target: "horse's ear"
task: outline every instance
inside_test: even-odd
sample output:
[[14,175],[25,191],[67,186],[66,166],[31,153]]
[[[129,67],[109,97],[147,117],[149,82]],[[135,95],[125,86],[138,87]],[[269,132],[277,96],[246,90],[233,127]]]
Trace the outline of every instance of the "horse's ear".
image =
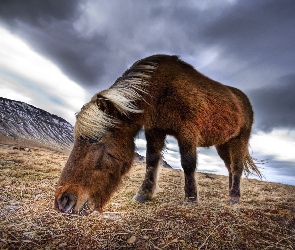
[[113,106],[109,100],[101,95],[102,94],[97,94],[96,97],[96,103],[102,111],[109,114],[110,113],[110,109],[113,108],[110,106]]
[[109,115],[113,117],[117,118],[121,117],[121,115],[119,111],[116,107],[112,101],[100,94],[97,94],[95,97],[96,104],[97,104],[100,109],[100,110]]

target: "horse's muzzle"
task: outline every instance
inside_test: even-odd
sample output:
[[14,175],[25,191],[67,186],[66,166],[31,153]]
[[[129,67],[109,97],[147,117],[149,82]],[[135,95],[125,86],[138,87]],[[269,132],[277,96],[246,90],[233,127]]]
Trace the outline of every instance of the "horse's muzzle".
[[56,209],[61,212],[66,213],[72,213],[73,209],[75,206],[77,201],[77,197],[73,194],[69,193],[64,193],[60,198],[56,199],[55,200],[55,209]]

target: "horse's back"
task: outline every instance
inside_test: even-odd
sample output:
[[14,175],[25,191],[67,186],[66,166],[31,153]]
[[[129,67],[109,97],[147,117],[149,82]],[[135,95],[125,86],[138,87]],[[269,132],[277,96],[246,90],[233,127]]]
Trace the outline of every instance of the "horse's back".
[[146,113],[148,117],[146,127],[155,127],[166,131],[177,138],[184,137],[194,137],[198,146],[209,146],[223,143],[229,139],[239,134],[241,127],[252,122],[247,116],[251,115],[251,106],[247,98],[243,92],[235,88],[226,86],[211,79],[198,72],[191,66],[174,57],[164,59],[151,79],[151,93],[149,101],[151,102]]

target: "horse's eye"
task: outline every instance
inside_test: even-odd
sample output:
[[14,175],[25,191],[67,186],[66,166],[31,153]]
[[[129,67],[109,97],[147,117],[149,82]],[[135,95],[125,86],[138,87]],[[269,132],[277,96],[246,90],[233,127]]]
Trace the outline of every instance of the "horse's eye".
[[101,138],[92,138],[80,136],[79,140],[84,143],[86,143],[93,144],[99,142]]
[[87,137],[83,137],[85,138],[81,139],[87,143],[91,144],[98,143],[101,139],[101,137],[93,138]]
[[89,138],[88,141],[90,144],[93,144],[98,142],[100,140],[98,139],[94,138],[96,139],[92,138]]

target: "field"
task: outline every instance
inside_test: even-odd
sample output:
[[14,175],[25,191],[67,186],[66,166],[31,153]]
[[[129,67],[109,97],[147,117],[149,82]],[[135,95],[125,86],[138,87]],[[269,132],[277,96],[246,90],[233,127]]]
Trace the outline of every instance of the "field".
[[123,183],[110,202],[105,208],[103,215],[97,212],[85,217],[58,213],[53,208],[53,197],[55,186],[61,170],[68,157],[62,153],[40,148],[31,152],[15,150],[8,146],[0,145],[0,243],[0,249],[295,249],[295,186],[291,186],[248,179],[243,179],[243,195],[240,204],[234,205],[227,204],[227,177],[208,174],[196,173],[199,186],[200,202],[195,206],[183,206],[183,192],[184,180],[182,171],[170,169],[161,169],[160,185],[161,189],[153,201],[145,204],[139,204],[131,200],[140,185],[144,175],[144,166],[136,162],[129,174],[124,177]]

